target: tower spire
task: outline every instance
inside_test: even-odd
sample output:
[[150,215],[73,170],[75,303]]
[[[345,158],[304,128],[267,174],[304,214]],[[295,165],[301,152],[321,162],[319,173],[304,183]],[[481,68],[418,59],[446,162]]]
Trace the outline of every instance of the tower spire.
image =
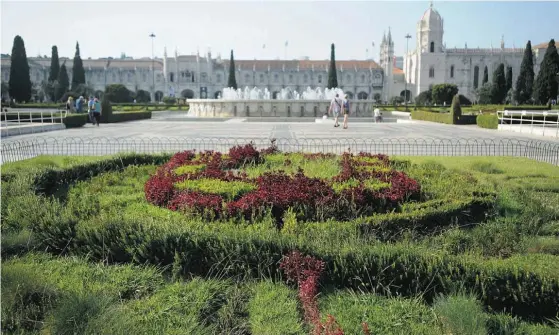
[[432,10],[434,5],[433,1],[434,0],[431,0],[430,3],[430,7]]

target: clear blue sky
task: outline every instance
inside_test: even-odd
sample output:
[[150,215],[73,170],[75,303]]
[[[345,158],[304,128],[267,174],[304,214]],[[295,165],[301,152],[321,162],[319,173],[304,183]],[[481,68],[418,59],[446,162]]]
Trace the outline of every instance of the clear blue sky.
[[[287,57],[291,59],[309,55],[312,59],[329,59],[329,44],[335,42],[337,59],[365,59],[367,48],[378,60],[379,46],[384,31],[391,27],[397,56],[405,52],[405,34],[411,33],[410,47],[415,45],[416,24],[429,5],[429,1],[341,2],[311,2],[307,1],[261,2],[217,1],[197,2],[175,1],[160,2],[150,1],[93,2],[77,1],[20,1],[1,1],[1,53],[11,53],[14,35],[23,36],[28,56],[49,55],[53,44],[58,46],[60,56],[73,57],[77,40],[80,44],[82,58],[117,57],[123,52],[132,57],[151,56],[151,41],[148,35],[153,31],[157,36],[155,40],[155,54],[160,57],[163,53],[163,47],[167,46],[169,56],[174,55],[175,46],[181,54],[193,54],[198,48],[202,54],[210,47],[214,56],[218,53],[227,58],[230,49],[234,49],[236,59],[262,59],[285,58],[284,43],[288,40]],[[479,2],[435,1],[434,6],[444,18],[446,47],[464,47],[465,42],[471,47],[498,47],[504,33],[506,46],[524,46],[529,39],[535,44],[559,38],[559,2]],[[375,41],[374,50],[370,44]]]

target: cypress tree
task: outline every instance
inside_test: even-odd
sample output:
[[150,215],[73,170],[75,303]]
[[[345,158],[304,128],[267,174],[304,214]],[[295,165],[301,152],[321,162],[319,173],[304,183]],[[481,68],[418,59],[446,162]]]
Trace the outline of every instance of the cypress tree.
[[25,47],[23,39],[18,34],[14,39],[11,57],[11,61],[9,83],[9,96],[19,102],[24,101],[30,101],[32,92],[32,85],[30,77],[29,65],[27,59]]
[[75,55],[73,60],[72,77],[72,90],[76,90],[79,85],[81,84],[85,84],[85,72],[80,54],[79,44],[77,41],[76,46],[76,50]]
[[57,80],[60,69],[59,58],[58,53],[57,46],[52,46],[51,59],[50,73],[49,74],[48,81],[51,82]]
[[60,100],[64,94],[68,91],[69,85],[69,80],[65,63],[64,62],[60,68],[59,74],[55,88],[55,96],[56,100]]
[[228,87],[231,88],[237,89],[237,85],[235,75],[235,68],[233,51],[232,49],[231,52],[230,59],[229,70]]
[[520,71],[517,80],[515,90],[515,94],[514,98],[519,104],[523,104],[527,102],[531,99],[533,92],[534,79],[533,54],[531,46],[531,41],[528,41],[525,48],[524,53],[523,59],[521,63]]
[[511,89],[512,89],[513,82],[512,75],[512,68],[511,66],[507,66],[506,77],[506,88],[507,92]]
[[326,86],[330,89],[338,87],[337,74],[335,62],[335,46],[333,42],[331,45],[331,56],[329,69],[328,74],[328,86]]
[[540,68],[537,78],[535,82],[533,95],[537,103],[543,104],[547,104],[549,100],[556,99],[558,92],[558,85],[557,76],[559,72],[559,55],[556,48],[554,39],[551,39],[550,41],[542,62]]
[[485,66],[484,71],[483,79],[482,84],[484,84],[488,82],[488,70],[487,66]]
[[491,97],[492,103],[497,104],[502,104],[506,97],[507,91],[507,85],[505,75],[505,71],[504,64],[501,63],[493,73],[493,80],[491,93]]

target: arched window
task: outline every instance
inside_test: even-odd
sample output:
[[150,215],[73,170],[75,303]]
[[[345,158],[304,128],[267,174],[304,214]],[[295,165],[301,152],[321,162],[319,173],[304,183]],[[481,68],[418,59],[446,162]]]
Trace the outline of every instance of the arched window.
[[431,42],[430,45],[430,53],[434,53],[434,42]]
[[361,75],[361,83],[365,83],[365,75],[363,75],[365,74]]
[[429,70],[429,78],[434,78],[435,76],[435,70],[433,66],[431,66]]
[[291,73],[289,76],[289,83],[293,83],[293,76]]
[[170,81],[170,82],[174,82],[174,73],[172,72],[171,71],[169,75]]
[[259,75],[260,79],[260,83],[264,83],[265,79],[264,74],[261,74]]
[[474,69],[474,76],[473,83],[474,89],[477,89],[479,85],[479,66],[475,66]]
[[221,83],[222,79],[221,74],[217,74],[216,77],[216,79],[217,83]]
[[318,75],[318,83],[321,84],[322,82],[322,75]]
[[454,65],[451,65],[450,70],[450,77],[453,78],[454,78]]

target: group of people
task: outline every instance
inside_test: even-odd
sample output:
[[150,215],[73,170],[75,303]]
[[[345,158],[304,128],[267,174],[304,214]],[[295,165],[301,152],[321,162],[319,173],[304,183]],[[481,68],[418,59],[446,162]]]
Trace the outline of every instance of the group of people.
[[[334,127],[340,127],[338,120],[341,113],[344,117],[343,122],[343,128],[346,129],[348,128],[348,117],[350,113],[350,104],[349,100],[348,95],[345,95],[343,100],[340,98],[338,93],[332,100],[327,114],[333,114],[335,123]],[[377,107],[374,111],[374,115],[375,123],[382,122],[382,114]],[[324,118],[327,118],[327,115],[325,114]]]
[[348,95],[345,95],[344,99],[341,99],[337,93],[331,102],[328,113],[331,114],[333,113],[335,123],[334,127],[340,127],[338,120],[340,113],[344,115],[343,125],[343,129],[348,129],[348,117],[350,113],[350,105]]
[[[99,126],[101,113],[101,103],[97,97],[90,96],[87,102],[87,109],[90,122],[95,125]],[[73,97],[70,96],[66,104],[66,109],[68,113],[82,113],[86,102],[85,98],[81,95],[74,104]]]

